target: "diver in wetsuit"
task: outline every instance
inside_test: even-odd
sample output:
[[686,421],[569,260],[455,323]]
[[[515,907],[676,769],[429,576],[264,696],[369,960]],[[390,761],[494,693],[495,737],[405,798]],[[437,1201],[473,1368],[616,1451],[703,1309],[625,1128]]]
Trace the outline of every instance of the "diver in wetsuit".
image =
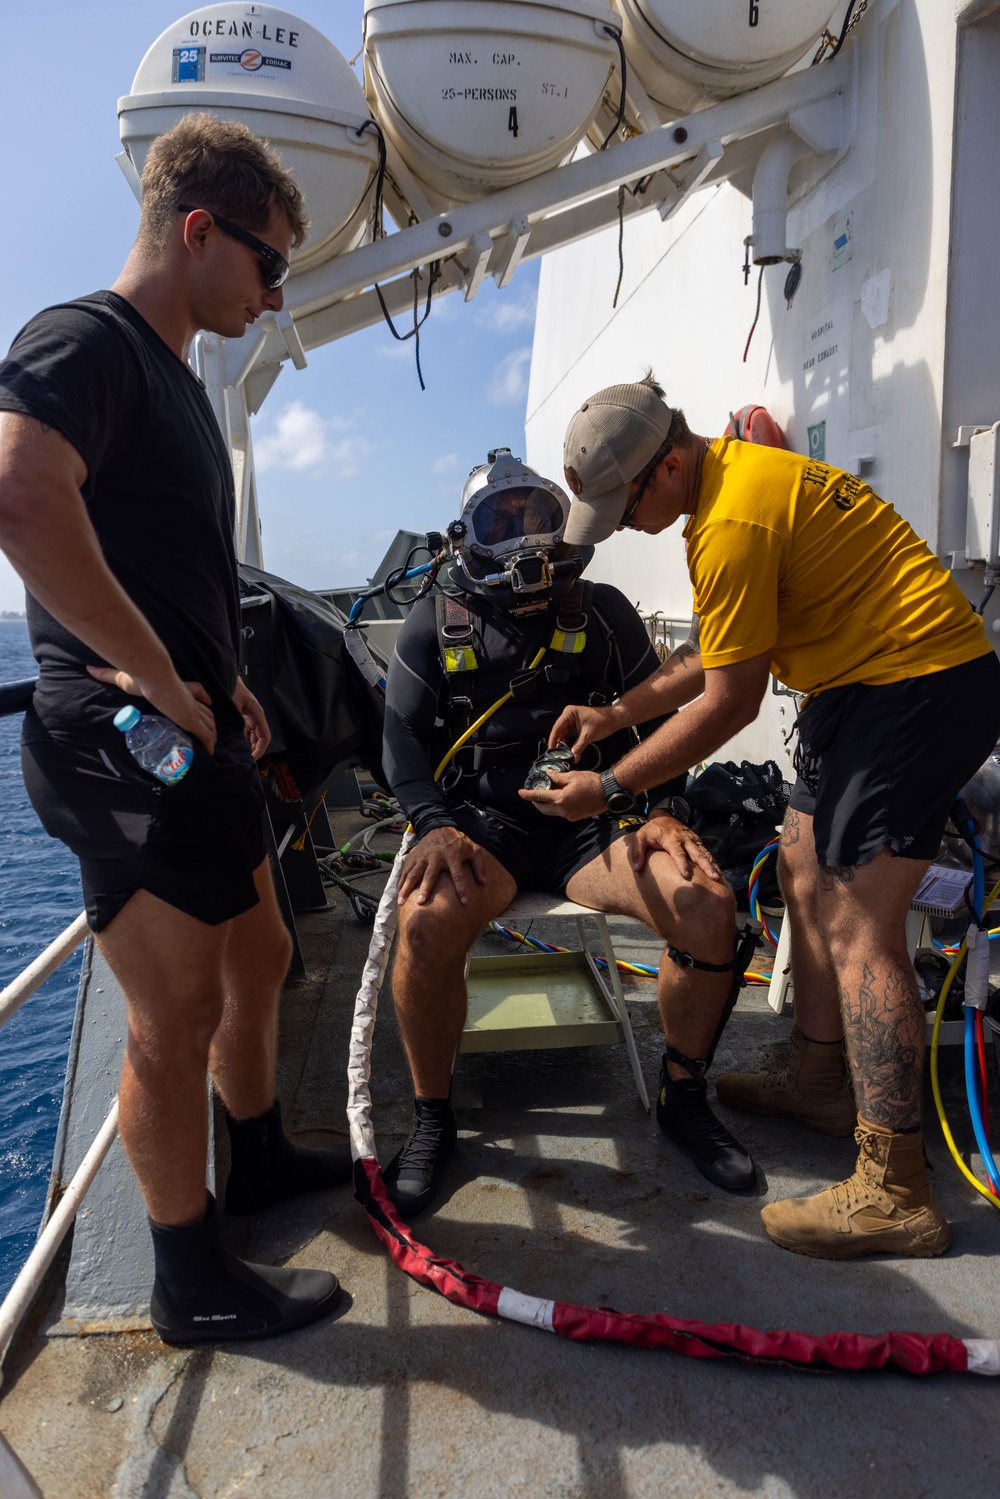
[[[444,592],[417,602],[401,629],[388,673],[383,755],[386,774],[418,837],[403,871],[392,993],[416,1092],[414,1131],[385,1173],[389,1192],[401,1212],[413,1213],[431,1202],[456,1139],[450,1075],[466,1015],[465,958],[484,925],[502,912],[519,889],[552,890],[597,910],[635,916],[669,942],[659,976],[658,1000],[666,1041],[657,1112],[660,1128],[689,1153],[702,1175],[727,1190],[745,1190],[755,1183],[754,1162],[708,1107],[704,1074],[738,988],[734,898],[711,856],[677,816],[676,780],[636,800],[606,771],[632,740],[602,744],[590,758],[605,787],[605,809],[580,823],[555,823],[518,794],[561,709],[576,699],[609,702],[652,674],[660,664],[637,612],[616,588],[579,579],[590,553],[561,543],[570,504],[562,490],[500,449],[473,471],[463,490],[460,517],[449,529],[454,555]],[[492,712],[436,778],[435,771],[457,739],[507,692],[511,696]]]

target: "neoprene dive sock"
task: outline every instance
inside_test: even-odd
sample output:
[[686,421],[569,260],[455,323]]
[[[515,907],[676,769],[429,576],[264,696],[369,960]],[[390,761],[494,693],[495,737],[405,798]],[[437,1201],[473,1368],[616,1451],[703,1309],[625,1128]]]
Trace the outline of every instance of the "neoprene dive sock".
[[296,1146],[287,1139],[282,1128],[280,1102],[276,1101],[270,1110],[255,1119],[240,1121],[225,1113],[231,1148],[231,1167],[225,1194],[225,1211],[235,1215],[249,1214],[305,1192],[316,1191],[340,1185],[352,1180],[352,1163],[350,1147],[346,1141],[328,1149],[312,1149]]
[[152,1326],[166,1344],[182,1344],[270,1337],[310,1324],[333,1311],[341,1296],[338,1278],[330,1272],[257,1265],[244,1262],[224,1248],[220,1238],[216,1200],[208,1193],[206,1216],[199,1224],[177,1227],[150,1222],[156,1270],[150,1308]]

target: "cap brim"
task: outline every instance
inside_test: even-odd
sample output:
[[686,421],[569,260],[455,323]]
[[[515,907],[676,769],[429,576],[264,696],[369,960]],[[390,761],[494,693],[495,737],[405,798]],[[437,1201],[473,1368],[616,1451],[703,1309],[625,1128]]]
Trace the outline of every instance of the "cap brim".
[[564,540],[571,545],[594,545],[610,537],[619,526],[627,504],[629,485],[625,483],[620,490],[602,496],[596,501],[579,498],[572,499],[564,536]]

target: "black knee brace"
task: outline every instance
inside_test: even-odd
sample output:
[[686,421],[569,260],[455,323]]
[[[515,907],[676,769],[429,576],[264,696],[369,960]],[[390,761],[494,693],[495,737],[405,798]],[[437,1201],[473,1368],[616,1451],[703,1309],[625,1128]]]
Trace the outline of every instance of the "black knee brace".
[[744,984],[746,968],[752,959],[756,946],[756,936],[748,924],[736,935],[734,957],[730,962],[722,964],[710,964],[668,945],[666,951],[669,958],[682,968],[715,973],[732,972],[733,978],[728,996],[707,1056],[703,1059],[690,1059],[668,1044],[665,1051],[666,1058],[697,1076],[703,1076],[711,1064],[720,1039]]

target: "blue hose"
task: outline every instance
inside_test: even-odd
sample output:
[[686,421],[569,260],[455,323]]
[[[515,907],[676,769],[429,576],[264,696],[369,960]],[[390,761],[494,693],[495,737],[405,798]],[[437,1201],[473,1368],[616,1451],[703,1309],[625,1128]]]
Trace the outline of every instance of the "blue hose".
[[966,1086],[969,1110],[977,1145],[986,1173],[996,1192],[1000,1195],[1000,1174],[993,1156],[983,1122],[979,1101],[976,1073],[975,1017],[973,1007],[966,1005],[964,1017],[964,1049]]
[[[964,1014],[964,1045],[965,1079],[969,1112],[978,1149],[987,1175],[996,1192],[1000,1195],[1000,1173],[993,1157],[983,1121],[976,1072],[976,1034],[974,1005],[966,1004]],[[977,921],[985,919],[985,870],[983,857],[975,842],[975,824],[971,822],[966,826],[972,836],[973,888],[973,905]]]
[[[384,585],[380,585],[374,589],[369,590],[357,598],[352,606],[348,616],[348,623],[353,623],[359,616],[365,603],[371,598],[381,595],[385,591]],[[436,564],[432,561],[409,570],[400,578],[396,580],[398,584],[426,574]]]

